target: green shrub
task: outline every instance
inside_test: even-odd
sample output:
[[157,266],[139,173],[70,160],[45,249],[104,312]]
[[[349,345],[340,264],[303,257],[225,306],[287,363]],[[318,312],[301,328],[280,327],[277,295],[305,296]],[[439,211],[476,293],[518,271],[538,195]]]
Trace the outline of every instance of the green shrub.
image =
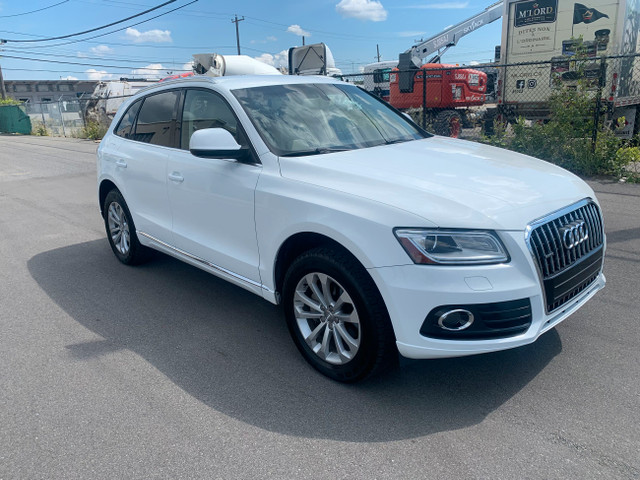
[[594,119],[596,104],[595,92],[592,87],[583,82],[579,82],[577,87],[572,89],[562,85],[556,88],[549,99],[550,114],[548,120],[541,122],[529,122],[520,117],[509,129],[495,124],[493,137],[485,138],[485,142],[549,161],[579,174],[590,175],[621,175],[620,157],[615,155],[623,146],[622,140],[616,137],[612,130],[604,124],[605,112],[601,111],[597,131],[596,141],[593,143]]
[[614,165],[617,171],[617,176],[624,177],[629,181],[636,182],[640,182],[640,147],[634,146],[626,146],[618,149],[614,158]]
[[[600,111],[596,112],[598,91],[593,84],[593,80],[583,78],[571,87],[558,81],[548,101],[549,118],[542,122],[534,123],[519,117],[510,127],[494,121],[494,134],[490,137],[482,137],[484,142],[523,153],[552,162],[579,174],[629,176],[629,164],[638,169],[637,148],[639,138],[629,141],[624,141],[615,136],[613,130],[624,118],[614,119],[612,128],[605,124],[606,113],[605,105],[600,105]],[[573,61],[578,65],[578,72],[585,72],[579,66],[593,60],[587,60],[583,50],[579,47]],[[597,126],[595,124],[597,112],[599,119]]]
[[11,105],[20,105],[23,103],[13,99],[7,98],[5,99],[0,99],[0,106]]
[[45,124],[41,122],[33,122],[32,127],[31,135],[40,136],[48,136],[51,134],[50,133]]
[[90,121],[78,132],[77,137],[82,138],[96,140],[102,139],[106,133],[109,128],[94,121]]

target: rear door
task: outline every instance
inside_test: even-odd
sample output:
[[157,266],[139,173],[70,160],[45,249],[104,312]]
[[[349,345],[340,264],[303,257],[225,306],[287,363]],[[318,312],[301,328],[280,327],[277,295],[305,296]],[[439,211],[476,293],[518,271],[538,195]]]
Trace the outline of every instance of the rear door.
[[123,131],[118,135],[126,138],[121,143],[117,153],[116,169],[120,179],[119,183],[139,234],[145,234],[168,244],[172,244],[172,218],[167,189],[167,165],[169,154],[176,145],[176,123],[178,102],[180,94],[180,90],[170,90],[150,95],[144,98],[136,116],[136,120],[128,132]]

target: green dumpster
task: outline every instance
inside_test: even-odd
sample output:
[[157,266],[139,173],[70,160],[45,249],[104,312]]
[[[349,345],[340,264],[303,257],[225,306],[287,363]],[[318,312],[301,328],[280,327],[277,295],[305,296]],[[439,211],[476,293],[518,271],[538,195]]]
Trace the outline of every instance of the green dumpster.
[[16,105],[5,105],[0,107],[0,133],[16,133],[30,135],[32,129],[30,118],[24,111],[23,107]]

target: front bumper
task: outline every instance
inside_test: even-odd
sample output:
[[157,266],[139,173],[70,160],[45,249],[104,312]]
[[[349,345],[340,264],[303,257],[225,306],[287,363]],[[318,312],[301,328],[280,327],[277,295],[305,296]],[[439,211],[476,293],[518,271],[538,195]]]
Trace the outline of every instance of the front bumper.
[[[558,309],[547,315],[545,309],[545,299],[540,280],[532,258],[524,242],[522,232],[499,232],[511,256],[509,264],[476,266],[459,266],[409,265],[369,269],[386,303],[395,332],[398,350],[405,357],[419,359],[455,357],[505,350],[532,343],[541,335],[558,324],[576,311],[605,286],[606,281],[602,272],[585,290]],[[456,305],[506,302],[528,298],[531,302],[532,322],[525,332],[514,336],[482,340],[459,340],[430,338],[420,334],[420,329],[428,313],[435,308],[444,305]]]

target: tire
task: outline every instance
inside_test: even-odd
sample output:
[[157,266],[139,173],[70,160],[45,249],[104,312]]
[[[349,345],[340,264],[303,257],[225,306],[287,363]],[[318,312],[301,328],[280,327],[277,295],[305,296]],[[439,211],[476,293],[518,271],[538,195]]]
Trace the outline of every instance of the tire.
[[443,110],[436,115],[434,126],[434,130],[438,135],[447,136],[454,138],[458,138],[461,132],[463,122],[460,114],[454,110]]
[[123,264],[130,265],[136,265],[145,262],[149,257],[149,250],[140,244],[136,233],[135,226],[128,208],[121,194],[117,189],[113,189],[107,195],[103,207],[103,211],[106,233],[111,247],[115,255]]
[[293,262],[286,273],[283,291],[283,304],[288,327],[295,344],[306,360],[316,369],[325,375],[337,381],[349,383],[358,381],[393,363],[398,356],[393,331],[384,302],[373,281],[363,266],[348,254],[329,248],[317,248],[304,253]]
[[482,132],[484,135],[489,137],[494,135],[495,131],[495,125],[494,123],[498,115],[498,111],[495,107],[491,109],[487,109],[482,119]]

